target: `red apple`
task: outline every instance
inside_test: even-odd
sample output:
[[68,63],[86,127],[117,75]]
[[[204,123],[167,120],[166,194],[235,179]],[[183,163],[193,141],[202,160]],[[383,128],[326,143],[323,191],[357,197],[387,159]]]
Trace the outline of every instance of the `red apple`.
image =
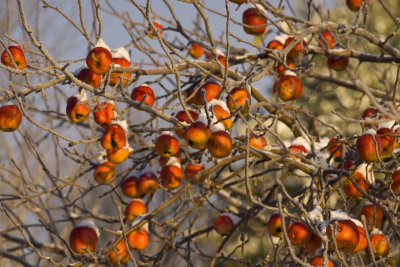
[[18,106],[12,104],[8,104],[1,107],[0,108],[0,130],[6,132],[10,132],[14,131],[19,128],[19,126],[22,121],[22,114]]
[[156,32],[157,30],[160,35],[163,33],[163,25],[158,21],[154,20],[153,23],[155,29],[150,25],[149,24],[147,31],[148,29],[148,36],[153,39],[157,39],[157,35]]
[[385,236],[381,234],[372,234],[370,238],[371,246],[374,254],[376,258],[380,258],[388,256],[389,252],[389,244]]
[[177,166],[173,165],[167,165],[162,168],[160,175],[161,184],[165,187],[169,189],[173,189],[177,188],[180,184],[182,180],[183,176],[181,168]]
[[201,183],[205,180],[206,176],[203,176],[199,178],[195,181],[192,180],[192,177],[196,175],[199,171],[200,172],[205,169],[204,165],[195,165],[191,163],[189,163],[186,167],[184,173],[186,181],[187,180],[192,182],[193,183]]
[[117,115],[117,111],[113,103],[109,101],[107,101],[99,104],[95,106],[93,113],[94,119],[97,124],[104,128],[108,128],[107,127]]
[[[310,261],[310,265],[314,266],[323,267],[327,265],[324,265],[324,261],[322,256],[317,256],[313,257]],[[334,265],[332,261],[328,258],[328,262],[327,267],[334,267]]]
[[[190,124],[191,122],[183,109],[176,114],[176,119],[182,122],[186,122],[186,123]],[[196,121],[198,118],[198,113],[189,109],[188,110],[188,111],[193,121]],[[174,131],[176,133],[178,137],[183,138],[184,138],[185,133],[185,129],[178,129]]]
[[293,246],[301,246],[306,244],[310,242],[312,236],[312,232],[310,229],[305,223],[301,222],[294,222],[289,228],[287,232],[290,241]]
[[139,191],[145,194],[151,194],[155,192],[157,190],[158,186],[158,180],[155,174],[150,172],[149,172],[142,174],[139,178],[138,183]]
[[243,28],[246,33],[253,35],[260,35],[264,33],[266,29],[267,23],[267,19],[263,10],[259,10],[261,9],[254,7],[253,7],[246,9],[243,13],[242,18]]
[[394,193],[400,194],[400,170],[396,170],[392,175],[392,181],[391,188]]
[[160,156],[159,159],[159,163],[161,167],[165,167],[163,166],[167,165],[168,161],[175,161],[180,164],[181,162],[181,154],[180,150],[177,151],[179,152],[174,155],[170,157],[164,157]]
[[322,32],[318,39],[318,44],[320,48],[327,49],[325,48],[331,49],[335,47],[336,43],[336,37],[334,33],[329,31],[325,31],[323,32]]
[[121,190],[125,196],[127,196],[131,198],[139,198],[143,196],[143,192],[140,191],[139,186],[139,178],[138,178],[134,176],[130,176],[123,181],[121,185]]
[[155,144],[155,150],[161,157],[165,157],[168,158],[175,155],[179,152],[179,144],[178,140],[174,137],[168,134],[162,134],[156,139]]
[[248,110],[246,103],[247,100],[249,107],[251,104],[251,97],[249,93],[245,88],[241,87],[234,87],[230,92],[228,96],[226,97],[227,105],[229,109],[232,113],[236,111],[240,106],[244,106],[243,107],[240,112],[244,115],[246,115]]
[[146,212],[146,207],[142,199],[132,199],[128,205],[126,206],[124,214],[127,221],[131,222],[139,215],[145,214]]
[[294,75],[285,75],[279,79],[277,86],[277,92],[280,99],[284,101],[296,100],[297,99],[301,96],[302,92],[302,87],[301,80],[297,77]]
[[212,156],[216,158],[224,158],[230,155],[230,154],[232,150],[232,140],[230,134],[225,131],[220,130],[222,131],[217,131],[212,133],[209,141],[207,145],[207,147]]
[[249,0],[228,0],[231,2],[238,4],[239,6],[244,3],[248,1]]
[[378,206],[371,204],[366,204],[362,209],[360,215],[360,219],[363,214],[365,216],[368,227],[369,231],[373,230],[374,227],[379,228],[381,227],[383,218],[383,212]]
[[[358,12],[358,11],[360,7],[363,2],[363,0],[346,0],[346,3],[349,9],[353,12]],[[366,0],[367,5],[369,2],[369,0]]]
[[[363,112],[362,117],[363,120],[368,119],[377,119],[379,116],[379,111],[375,108],[372,107],[368,108]],[[375,123],[371,124],[363,123],[364,127],[371,128],[377,128],[377,124]]]
[[90,85],[96,88],[97,88],[100,86],[102,78],[102,76],[94,73],[88,68],[85,68],[81,69],[77,76],[77,79],[81,80],[81,81]]
[[190,104],[199,105],[204,105],[203,96],[202,98],[202,93],[203,89],[205,91],[205,95],[204,96],[206,101],[208,102],[213,99],[216,99],[219,95],[221,91],[221,87],[217,82],[213,81],[208,81],[200,87],[195,96],[190,100]]
[[204,48],[201,46],[195,43],[192,43],[191,47],[190,48],[189,52],[192,57],[196,59],[200,58],[204,53]]
[[[16,68],[17,67],[21,70],[23,70],[27,65],[23,50],[18,46],[9,46],[8,49],[13,59],[16,64]],[[7,54],[7,50],[4,50],[1,55],[1,62],[5,65],[9,67],[14,68],[14,66],[11,59],[10,58],[8,52]]]
[[107,48],[99,46],[98,46],[89,51],[89,52],[86,59],[86,63],[89,69],[94,73],[98,75],[103,75],[108,72],[109,67],[112,62],[112,57],[111,53]]
[[[305,46],[306,48],[307,42],[304,40],[300,41],[288,52],[288,57],[293,58],[293,59],[297,58],[302,51]],[[293,40],[294,42],[295,37],[291,37],[287,38],[284,44],[285,49]]]
[[105,183],[112,179],[114,175],[115,171],[115,166],[112,162],[108,161],[102,163],[97,165],[94,171],[94,179],[99,183]]
[[126,138],[125,131],[120,125],[116,124],[110,124],[106,129],[101,140],[101,145],[102,143],[103,148],[108,149],[119,148],[123,148],[126,144]]
[[[121,78],[121,86],[124,87],[126,86],[128,82],[130,77],[131,77],[131,73],[125,73],[122,77],[122,73],[112,72],[110,75],[109,84],[112,86],[116,85],[120,80]],[[130,67],[130,63],[127,59],[122,57],[117,57],[119,58],[112,58],[112,62],[114,65],[115,66],[123,67],[124,68],[128,68]]]
[[364,250],[367,246],[367,241],[365,231],[363,227],[359,226],[357,226],[359,231],[359,241],[356,248],[352,251],[353,253],[358,252]]
[[211,137],[211,132],[209,128],[202,122],[198,121],[196,121],[186,128],[185,133],[185,139],[188,144],[193,148],[198,149],[202,149],[206,148],[207,144],[209,141]]
[[97,229],[93,222],[85,220],[78,225],[71,231],[69,239],[69,243],[72,250],[76,253],[87,253],[95,251],[98,243],[98,238]]
[[317,249],[321,248],[322,244],[322,240],[316,234],[312,233],[312,235],[311,239],[308,243],[303,245],[308,254],[312,256],[315,256]]
[[72,122],[79,123],[86,121],[88,118],[90,113],[90,109],[89,105],[80,102],[77,96],[72,96],[67,99],[66,113],[68,117]]
[[[273,40],[271,41],[267,44],[267,48],[270,49],[274,50],[275,49],[279,50],[283,50],[284,48],[283,44],[279,41],[277,40]],[[269,54],[271,53],[267,51],[266,54],[266,55],[270,57]]]
[[[276,213],[272,214],[267,224],[267,229],[270,235],[275,237],[279,237],[281,236],[283,231],[282,227],[282,223],[280,213]],[[288,227],[288,223],[287,222],[286,227]]]
[[144,249],[148,246],[149,240],[148,233],[143,229],[138,229],[126,235],[127,239],[128,245],[131,249],[134,249],[140,251]]
[[349,58],[346,56],[328,56],[327,61],[328,68],[332,69],[336,71],[342,71],[346,69],[348,65],[349,61]]
[[214,222],[214,228],[216,232],[222,236],[222,235],[226,235],[233,231],[235,227],[235,224],[231,217],[227,214],[221,214]]
[[[342,154],[343,149],[346,149],[346,145],[345,144],[340,142],[339,140],[340,139],[336,137],[332,139],[331,139],[328,144],[329,145],[327,149],[331,154],[334,153],[333,156],[335,158],[340,159]],[[336,151],[336,152],[333,151],[337,150]]]
[[[357,225],[351,220],[331,220],[326,230],[326,233],[329,240],[332,240],[334,236],[332,230],[336,232],[336,236],[335,240],[339,251],[347,253],[353,251],[357,247],[359,240],[359,234]],[[337,223],[337,226],[334,225]]]
[[[353,184],[350,180],[346,178],[343,184],[344,191],[348,197],[360,197],[363,195],[362,194]],[[369,184],[366,181],[366,177],[361,173],[356,170],[354,170],[352,174],[352,176],[360,187],[360,188],[366,192],[367,192],[369,188]]]
[[[146,104],[150,106],[153,106],[154,102],[154,93],[152,89],[148,86],[145,84],[138,87],[134,88],[131,95],[131,99],[135,101],[142,101],[145,96],[146,98],[143,102],[143,104]],[[137,108],[137,109],[141,110],[138,108]]]
[[358,156],[361,160],[368,162],[373,162],[378,160],[378,156],[382,154],[383,150],[382,142],[378,135],[376,135],[371,129],[369,134],[369,132],[365,133],[362,135],[357,139],[356,148]]

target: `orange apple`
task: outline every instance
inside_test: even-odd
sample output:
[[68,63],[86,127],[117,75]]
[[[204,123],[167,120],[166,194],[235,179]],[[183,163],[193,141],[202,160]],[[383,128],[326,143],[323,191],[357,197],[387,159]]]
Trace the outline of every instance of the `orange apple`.
[[[346,178],[344,182],[343,183],[343,187],[344,191],[348,197],[361,197],[362,195],[363,194],[359,191],[357,189],[350,180]],[[369,188],[369,184],[366,181],[366,177],[361,173],[356,170],[354,170],[352,174],[352,176],[355,180],[358,185],[366,192],[367,192]]]
[[363,250],[367,247],[367,243],[366,234],[364,228],[360,226],[357,226],[359,231],[359,241],[356,248],[352,251],[353,253],[358,252]]
[[329,31],[325,31],[323,32],[322,32],[318,39],[318,44],[320,48],[327,49],[325,48],[331,49],[335,47],[336,43],[336,37],[334,33]]
[[267,19],[264,12],[258,8],[254,7],[252,7],[245,10],[242,15],[242,22],[244,31],[249,34],[254,35],[260,35],[264,33],[266,29],[267,25]]
[[[363,2],[363,0],[346,0],[346,3],[349,9],[353,12],[358,12],[358,11],[360,7]],[[369,2],[369,0],[366,0],[367,5]]]
[[[134,88],[131,95],[131,99],[135,101],[139,101],[139,102],[143,100],[143,101],[143,104],[146,104],[150,106],[153,106],[154,102],[154,93],[152,89],[148,86],[144,84],[138,87]],[[136,109],[140,110],[142,109],[138,108]],[[145,101],[144,98],[144,97],[146,97]]]
[[315,256],[317,249],[321,248],[322,244],[322,240],[316,234],[312,233],[312,235],[311,239],[308,243],[303,245],[308,254],[312,256]]
[[[353,251],[357,246],[359,242],[359,234],[357,225],[351,220],[331,220],[326,230],[326,233],[329,240],[333,240],[333,234],[332,230],[336,232],[336,236],[335,240],[339,251],[347,253]],[[337,223],[337,226],[334,225]]]
[[139,198],[143,196],[143,192],[140,191],[139,187],[139,183],[138,178],[134,176],[130,176],[123,181],[121,185],[121,190],[125,196],[127,196],[131,198]]
[[108,161],[102,163],[97,165],[94,171],[94,179],[99,183],[105,183],[112,179],[114,175],[115,171],[115,166],[112,162]]
[[[126,86],[128,82],[130,77],[131,77],[131,73],[125,73],[122,77],[122,73],[112,72],[110,75],[109,84],[112,86],[116,85],[119,81],[121,78],[121,83],[122,87],[125,87]],[[130,67],[130,63],[127,59],[122,57],[117,57],[119,58],[112,58],[112,62],[114,65],[115,66],[123,67],[124,68],[128,68]]]
[[[345,144],[340,142],[339,140],[340,139],[336,137],[332,139],[331,139],[328,144],[329,145],[327,149],[331,154],[334,153],[333,156],[335,158],[340,159],[342,154],[343,149],[346,149],[346,145]],[[336,152],[333,151],[337,150],[336,151]]]
[[336,71],[342,71],[346,69],[348,65],[349,61],[349,57],[345,56],[328,56],[327,60],[327,64],[328,68],[332,69]]
[[260,149],[264,148],[267,144],[265,137],[262,135],[257,136],[252,132],[251,131],[249,138],[249,146],[250,146],[256,149]]
[[[293,59],[297,58],[302,51],[303,49],[307,44],[308,43],[304,40],[303,40],[299,42],[288,52],[288,57],[293,58]],[[294,42],[295,37],[291,37],[287,38],[284,44],[285,49],[293,40]]]
[[[186,122],[186,123],[190,124],[191,122],[183,109],[176,114],[176,119],[182,122]],[[189,114],[193,120],[194,121],[196,121],[198,118],[198,113],[189,109],[188,110]],[[183,138],[184,138],[185,133],[185,129],[178,129],[174,131],[176,133],[178,137]]]
[[[221,65],[225,67],[226,65],[226,60],[224,56],[222,55],[218,55],[217,57],[217,61],[221,63]],[[229,67],[229,62],[228,64],[228,69]]]
[[158,180],[155,174],[151,172],[146,172],[140,176],[138,182],[139,192],[141,192],[144,194],[151,194],[155,192],[157,190],[158,186]]
[[191,47],[190,48],[189,52],[192,57],[196,59],[200,58],[204,53],[204,48],[201,46],[195,43],[192,43]]
[[196,175],[199,171],[200,172],[205,169],[204,165],[195,165],[191,163],[189,163],[186,167],[184,172],[185,178],[186,180],[191,181],[191,182],[196,184],[201,183],[205,180],[206,176],[202,176],[195,181],[192,180],[192,177]]
[[[270,41],[267,45],[267,48],[270,49],[274,50],[275,49],[279,50],[283,50],[284,48],[283,44],[278,40],[274,40]],[[269,58],[270,56],[270,51],[269,53],[267,50],[266,54]]]
[[[362,117],[363,120],[368,119],[377,119],[379,116],[379,111],[375,108],[372,107],[368,108],[363,112]],[[363,123],[364,127],[371,128],[377,128],[377,124],[375,123],[371,124]]]
[[115,265],[127,263],[130,259],[130,256],[126,248],[125,243],[123,238],[117,245],[116,247],[111,249],[108,255],[108,257],[111,263]]
[[398,194],[400,194],[400,170],[396,170],[392,175],[392,182],[391,187],[392,191]]
[[191,104],[198,105],[204,105],[203,96],[202,98],[202,93],[203,89],[205,91],[205,95],[204,96],[206,101],[208,102],[213,99],[216,99],[219,95],[221,91],[221,87],[217,82],[213,81],[208,81],[200,87],[195,96],[189,101]]
[[370,238],[370,241],[373,252],[376,258],[380,258],[388,256],[389,252],[389,244],[385,236],[381,234],[372,234]]
[[129,157],[130,153],[130,149],[128,148],[115,148],[111,149],[108,149],[107,152],[107,156],[108,160],[115,164],[119,164],[122,163]]
[[207,143],[208,143],[211,137],[211,132],[209,128],[204,123],[199,121],[195,121],[195,122],[190,125],[190,126],[186,128],[185,133],[185,139],[188,144],[193,148],[198,149],[203,149],[207,147]]
[[148,36],[153,39],[157,39],[156,30],[161,35],[163,32],[163,25],[158,21],[154,20],[153,23],[155,29],[150,25],[149,24],[147,31],[148,29]]
[[297,77],[294,75],[283,75],[278,82],[276,90],[280,99],[284,101],[296,100],[297,99],[301,96],[302,92],[302,87],[301,80]]
[[[278,62],[276,62],[274,68],[274,70],[278,75],[280,77],[284,76],[287,69],[286,70],[285,66]],[[291,69],[294,69],[295,67],[295,63],[292,58],[287,58],[286,62],[286,66]]]
[[362,135],[357,139],[356,148],[358,156],[361,160],[368,162],[371,162],[378,161],[378,155],[382,155],[383,149],[381,138],[373,132],[370,129],[371,133],[365,133]]
[[168,134],[162,134],[156,139],[155,144],[155,150],[161,157],[165,157],[168,158],[175,155],[179,152],[179,144],[178,139]]
[[165,187],[169,189],[173,189],[177,188],[180,184],[183,176],[181,168],[177,166],[173,165],[167,165],[162,168],[160,175],[161,184]]
[[301,222],[294,222],[289,228],[287,232],[290,241],[293,246],[301,246],[306,244],[310,242],[312,236],[312,232],[310,229],[305,223]]
[[396,141],[396,139],[397,131],[393,131],[388,128],[381,128],[377,130],[377,133],[380,138],[382,142],[382,149],[383,149],[382,153],[382,157],[390,157],[395,148],[396,146],[397,148],[398,144]]
[[102,143],[103,148],[108,149],[119,148],[123,148],[126,144],[126,140],[125,131],[120,125],[116,124],[110,124],[106,129],[101,140],[101,145]]
[[148,246],[149,240],[148,233],[143,229],[138,229],[126,235],[127,239],[128,245],[131,249],[134,249],[140,251],[144,249]]
[[68,117],[72,122],[79,123],[86,121],[88,118],[90,113],[90,109],[89,105],[80,102],[77,96],[72,96],[67,99],[66,113]]
[[247,100],[249,107],[251,104],[251,97],[249,93],[245,88],[241,87],[234,87],[230,92],[226,99],[228,108],[232,113],[236,111],[240,106],[244,106],[243,107],[240,112],[244,115],[246,115],[248,110],[246,103]]
[[87,253],[95,251],[98,243],[98,238],[97,229],[92,222],[86,223],[88,221],[83,221],[71,231],[69,239],[69,243],[72,250],[76,253]]
[[213,132],[209,141],[207,145],[207,147],[212,156],[216,158],[224,158],[230,155],[230,154],[232,150],[232,140],[230,135],[228,132],[220,130],[220,131]]
[[[282,223],[280,213],[276,213],[272,214],[267,224],[267,228],[270,235],[275,237],[279,237],[281,236],[283,231],[282,227]],[[288,227],[288,223],[286,223],[286,227]]]
[[146,212],[146,207],[142,199],[132,199],[128,205],[126,206],[124,214],[127,221],[131,222],[139,215],[145,214]]
[[89,51],[89,52],[86,59],[86,63],[89,69],[94,73],[98,75],[102,75],[106,74],[112,61],[112,55],[110,51],[106,48],[104,47],[98,46]]
[[97,88],[100,86],[102,78],[102,76],[94,73],[88,68],[84,68],[80,70],[80,71],[77,75],[77,79],[81,80],[81,81],[90,85],[96,88]]
[[107,101],[99,104],[95,106],[93,113],[94,119],[97,124],[104,128],[108,128],[107,127],[117,115],[117,111],[113,103],[109,101]]
[[[23,70],[27,65],[23,50],[18,46],[9,46],[8,49],[13,59],[16,64],[16,68],[17,67],[21,70]],[[1,55],[1,62],[5,65],[9,67],[14,68],[14,66],[11,59],[10,58],[8,52],[7,54],[7,50],[4,50]]]
[[[220,105],[216,104],[212,106],[212,111],[215,116],[217,120],[217,121],[223,119],[220,123],[222,123],[224,126],[225,130],[229,130],[231,128],[232,122],[232,118],[229,117],[231,116],[230,112]],[[225,119],[226,118],[227,118],[229,119]]]
[[363,214],[365,216],[368,227],[368,228],[371,232],[374,227],[379,228],[381,227],[383,218],[383,212],[378,206],[371,204],[366,204],[362,209],[360,215],[360,219]]
[[[310,265],[315,266],[322,267],[327,265],[324,265],[324,262],[323,257],[319,256],[317,256],[313,257],[310,261]],[[332,261],[328,258],[328,262],[327,267],[334,267],[334,265]]]
[[223,215],[225,214],[221,215],[214,221],[214,228],[216,232],[222,236],[222,235],[226,235],[233,231],[235,226],[235,225],[233,221],[229,215]]
[[19,128],[19,126],[22,121],[22,114],[18,106],[12,104],[8,104],[1,107],[0,108],[0,130],[6,132],[10,132],[14,131]]

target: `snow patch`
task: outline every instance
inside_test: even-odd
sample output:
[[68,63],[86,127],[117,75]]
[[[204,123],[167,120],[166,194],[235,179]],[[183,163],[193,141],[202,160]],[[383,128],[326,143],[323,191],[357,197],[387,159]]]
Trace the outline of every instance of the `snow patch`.
[[288,70],[286,70],[284,76],[296,76],[297,77],[296,73],[292,71]]
[[111,51],[110,47],[106,44],[102,38],[99,38],[97,42],[95,47],[102,47],[106,49],[111,52]]
[[224,213],[219,216],[228,216],[232,221],[234,225],[236,225],[240,222],[241,218],[233,214],[229,213]]
[[165,165],[165,166],[169,166],[170,165],[175,166],[181,169],[181,165],[178,161],[178,158],[176,157],[169,157],[166,164]]
[[98,229],[93,221],[94,220],[86,219],[82,221],[75,227],[88,227],[94,230],[99,238],[100,235],[100,233],[99,229]]
[[124,58],[128,60],[130,63],[130,56],[128,51],[123,47],[118,47],[120,48],[115,49],[114,48],[111,52],[113,58]]
[[309,212],[309,214],[311,221],[316,222],[322,222],[323,220],[322,209],[318,204],[313,210]]

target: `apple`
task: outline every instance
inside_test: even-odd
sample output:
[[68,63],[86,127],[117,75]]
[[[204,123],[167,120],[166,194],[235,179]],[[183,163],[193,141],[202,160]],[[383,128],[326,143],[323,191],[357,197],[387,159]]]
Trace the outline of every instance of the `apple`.
[[213,132],[209,141],[207,145],[207,147],[212,156],[216,158],[224,158],[230,155],[230,154],[232,150],[232,140],[230,134],[225,131],[221,130],[219,131]]
[[[122,73],[113,72],[110,74],[109,85],[113,86],[117,84],[120,80],[121,78],[121,86],[124,87],[126,86],[132,74],[130,73],[125,73],[122,77]],[[130,66],[130,61],[123,57],[119,57],[115,58],[112,58],[112,63],[117,67],[129,68]]]
[[147,232],[143,229],[138,229],[131,232],[126,236],[127,238],[128,246],[132,249],[134,249],[140,251],[145,249],[148,245],[149,241],[149,237]]
[[155,144],[155,150],[161,157],[165,157],[168,158],[175,155],[179,152],[179,144],[178,139],[168,134],[162,134],[156,139]]
[[322,246],[322,242],[321,238],[316,235],[317,234],[312,233],[312,235],[311,239],[308,243],[303,245],[308,254],[312,256],[315,256],[317,249],[321,248]]
[[142,199],[132,199],[126,207],[124,212],[126,220],[130,222],[131,222],[139,215],[145,214],[146,212],[146,207]]
[[14,131],[19,128],[19,126],[22,121],[22,114],[18,106],[11,104],[7,104],[1,107],[0,108],[0,130],[6,132],[10,132]]
[[129,156],[131,151],[130,152],[130,148],[115,148],[111,149],[108,149],[107,152],[107,156],[108,160],[115,164],[119,164],[124,162]]
[[139,178],[138,178],[134,176],[130,176],[123,181],[121,185],[121,190],[124,195],[129,197],[132,198],[138,198],[142,197],[144,193],[140,191],[139,186]]
[[[334,235],[332,231],[336,231],[336,236],[335,240],[339,251],[347,253],[353,251],[357,247],[359,240],[359,234],[357,226],[352,220],[348,219],[346,220],[331,220],[326,230],[326,233],[329,240],[332,240]],[[336,224],[337,222],[337,226],[335,226]]]
[[[363,0],[346,0],[346,3],[349,9],[353,12],[358,12],[358,11],[360,7],[363,2]],[[369,0],[366,0],[367,5],[369,2]]]
[[[283,44],[278,40],[274,40],[270,41],[267,45],[267,49],[273,50],[275,49],[279,50],[283,50],[284,48]],[[270,51],[269,53],[267,50],[266,54],[269,58],[270,56]]]
[[302,92],[302,87],[301,80],[290,72],[289,73],[290,75],[286,74],[289,72],[286,72],[286,73],[283,77],[282,76],[278,82],[276,90],[280,99],[284,101],[296,100],[297,99],[301,96]]
[[236,224],[239,222],[240,218],[232,214],[228,213],[223,213],[219,217],[218,216],[214,222],[214,228],[216,232],[222,236],[231,233],[234,229]]
[[211,108],[212,112],[214,115],[217,121],[218,121],[222,119],[225,119],[220,122],[224,127],[225,130],[229,130],[231,128],[232,124],[232,119],[230,118],[231,114],[230,115],[229,109],[228,111],[225,104],[224,107],[218,104],[214,104]]
[[[362,117],[363,120],[368,119],[377,119],[379,116],[379,111],[375,108],[372,107],[368,108],[363,112]],[[377,128],[377,124],[375,123],[371,124],[365,123],[363,123],[364,127],[371,128]]]
[[371,204],[366,204],[362,209],[360,213],[360,219],[363,214],[365,216],[369,231],[370,230],[371,231],[374,227],[379,228],[381,227],[383,218],[383,212],[378,206]]
[[[153,106],[154,102],[154,93],[152,89],[146,84],[144,84],[140,86],[133,89],[131,96],[131,98],[132,100],[141,102],[143,100],[143,104],[146,104],[150,106]],[[141,110],[140,108],[135,107],[136,109]],[[146,96],[146,99],[144,101],[143,99],[145,98]]]
[[112,119],[116,118],[118,114],[116,109],[112,101],[105,101],[107,102],[102,102],[99,104],[95,106],[93,113],[94,118],[95,122],[101,126],[101,127],[106,128],[112,121]]
[[366,235],[365,231],[363,227],[358,225],[359,235],[359,241],[355,249],[352,251],[353,253],[358,252],[364,250],[367,246],[367,242]]
[[[279,237],[281,236],[283,231],[282,227],[282,223],[280,213],[273,213],[267,223],[267,229],[270,235],[275,237]],[[288,225],[288,223],[286,223],[286,228]]]
[[[292,153],[301,154],[305,155],[308,154],[308,151],[303,145],[299,144],[294,144],[288,147],[288,148]],[[289,157],[297,158],[299,158],[294,155],[289,155]]]
[[171,161],[175,161],[180,164],[181,162],[181,153],[179,149],[178,152],[178,153],[170,157],[164,157],[160,156],[159,159],[159,163],[161,167],[165,167],[164,166],[169,164],[166,164],[170,161],[171,163]]
[[[218,55],[217,57],[217,61],[220,62],[223,67],[227,66],[226,65],[226,61],[225,56],[221,55]],[[228,62],[228,64],[228,69],[230,66]]]
[[86,59],[86,63],[89,69],[94,73],[98,75],[102,75],[106,74],[112,61],[112,55],[110,51],[106,48],[102,46],[96,46],[96,47],[89,51],[89,52]]
[[157,39],[157,35],[156,32],[157,30],[160,35],[163,33],[163,25],[158,21],[154,20],[153,23],[153,24],[155,28],[152,27],[152,25],[149,25],[147,31],[148,29],[148,36],[153,39]]
[[208,102],[212,100],[212,99],[216,99],[219,95],[221,91],[221,87],[217,82],[213,81],[209,81],[205,83],[197,90],[197,91],[196,95],[190,100],[190,104],[199,105],[204,105],[203,96],[202,98],[202,93],[203,89],[205,91],[205,95],[204,96],[206,101]]
[[[297,58],[303,49],[307,44],[307,43],[303,38],[303,40],[298,42],[288,53],[287,56],[293,59]],[[285,49],[293,40],[294,42],[295,37],[288,37],[285,42],[284,45]]]
[[239,6],[244,3],[248,1],[249,0],[228,0],[231,2],[238,4]]
[[[348,197],[361,197],[362,195],[363,194],[359,191],[357,189],[350,180],[346,178],[344,182],[343,183],[343,187],[344,191]],[[366,192],[367,192],[369,188],[369,184],[366,181],[366,177],[361,173],[356,170],[355,169],[351,175],[355,180],[358,185]]]
[[256,136],[252,131],[249,136],[249,146],[254,148],[257,149],[263,149],[267,144],[265,137],[262,135],[258,135]]
[[201,46],[195,43],[192,43],[191,47],[190,48],[189,52],[192,57],[196,59],[200,58],[204,53],[204,48]]
[[[276,62],[274,68],[274,70],[277,74],[280,77],[284,76],[287,69],[286,70],[285,66],[278,62]],[[286,62],[286,66],[291,69],[293,70],[295,67],[295,63],[292,58],[287,58]]]
[[325,266],[330,267],[334,267],[334,265],[332,261],[328,258],[328,264],[326,265],[324,265],[324,261],[322,256],[317,256],[313,257],[310,261],[310,265],[313,266],[323,267]]
[[390,157],[395,148],[396,146],[397,148],[398,144],[396,141],[396,139],[397,131],[393,131],[388,128],[381,128],[377,130],[377,133],[382,142],[382,149],[383,149],[382,153],[382,157]]
[[329,31],[326,31],[322,32],[318,39],[318,46],[324,49],[331,49],[335,47],[336,43],[336,37],[334,33]]
[[392,191],[398,194],[400,194],[400,170],[396,170],[392,175],[392,182],[391,187]]
[[265,10],[263,10],[262,6],[258,6],[256,7],[252,7],[245,10],[242,15],[242,22],[244,31],[249,34],[254,35],[260,35],[264,33],[266,29],[267,25],[267,19],[265,15]]
[[116,246],[115,248],[112,248],[108,254],[108,257],[111,263],[115,265],[125,264],[125,263],[129,262],[130,258],[130,256],[126,248],[125,243],[123,238]]
[[98,230],[92,221],[84,220],[79,224],[75,227],[73,229],[70,234],[69,240],[70,248],[76,253],[87,253],[95,251],[98,244]]
[[211,137],[211,132],[209,128],[204,123],[199,121],[196,121],[186,128],[185,133],[185,139],[188,144],[193,148],[198,149],[203,149],[207,147],[207,143],[208,143]]
[[79,72],[76,77],[83,82],[88,84],[94,87],[94,88],[98,88],[100,85],[102,80],[102,76],[94,73],[88,68],[82,68]]
[[[339,159],[340,159],[342,155],[343,149],[345,150],[346,149],[346,145],[340,141],[338,137],[334,137],[336,138],[331,139],[328,144],[328,150],[330,154],[334,153],[333,156],[334,158]],[[337,150],[336,151],[336,152],[333,151]]]
[[[9,46],[8,49],[17,67],[21,70],[23,70],[27,65],[27,64],[23,50],[18,46],[14,45],[15,46]],[[5,65],[9,67],[14,68],[14,66],[7,52],[7,50],[4,50],[1,55],[1,62]]]
[[289,240],[293,246],[301,246],[306,244],[310,242],[311,240],[312,235],[312,231],[310,229],[305,223],[301,222],[294,222],[289,228],[287,232]]
[[96,166],[94,172],[94,179],[99,183],[105,183],[112,179],[114,175],[115,171],[115,166],[112,162],[108,161],[101,163]]
[[123,148],[126,144],[126,139],[125,130],[118,124],[110,124],[106,129],[101,140],[101,145],[102,143],[103,148],[108,149],[119,148]]
[[68,98],[67,103],[66,109],[66,113],[68,117],[72,122],[79,123],[86,121],[88,119],[90,112],[90,108],[88,104],[84,103],[83,103],[79,100],[79,96],[75,95]]
[[327,64],[328,68],[332,69],[336,71],[342,71],[346,69],[348,65],[349,61],[349,57],[345,56],[328,56],[327,59]]
[[365,132],[357,139],[356,148],[358,156],[361,160],[368,162],[371,162],[378,161],[378,156],[382,154],[383,150],[382,142],[381,140],[374,130],[371,129],[366,132]]
[[[186,114],[184,110],[180,110],[175,116],[178,121],[183,122],[190,124],[191,122]],[[195,112],[195,111],[188,109],[189,114],[193,120],[194,121],[196,121],[198,118],[198,113]],[[185,133],[185,129],[178,129],[174,131],[176,133],[178,137],[183,138],[184,138]]]
[[184,173],[186,181],[190,181],[193,183],[197,184],[201,183],[205,180],[206,176],[202,176],[194,181],[192,178],[194,176],[199,172],[200,172],[205,169],[204,165],[197,165],[190,163],[186,166]]
[[226,98],[228,108],[232,113],[236,111],[240,106],[244,106],[243,107],[240,112],[244,115],[246,115],[248,110],[246,102],[247,101],[249,107],[251,104],[251,97],[249,93],[245,88],[241,87],[234,87],[230,92]]
[[389,244],[385,236],[381,234],[377,233],[379,234],[372,234],[370,237],[370,241],[373,252],[376,258],[380,258],[388,256],[389,252]]
[[155,174],[151,172],[146,172],[140,176],[138,182],[139,192],[141,192],[144,194],[151,194],[155,192],[157,190],[158,186],[158,180]]
[[167,165],[162,168],[160,175],[161,184],[165,187],[169,189],[173,189],[177,188],[180,184],[182,180],[183,176],[181,168],[175,165]]

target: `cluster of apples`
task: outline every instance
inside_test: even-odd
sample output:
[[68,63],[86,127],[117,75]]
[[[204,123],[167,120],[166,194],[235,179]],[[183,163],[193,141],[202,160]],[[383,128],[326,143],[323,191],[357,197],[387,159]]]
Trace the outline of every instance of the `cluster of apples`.
[[[326,49],[332,49],[336,48],[339,44],[337,41],[337,39],[336,35],[332,32],[328,31],[323,31],[320,35],[318,39],[318,44],[321,48]],[[327,67],[336,71],[342,71],[346,69],[348,65],[349,61],[349,58],[345,56],[328,56],[327,59]]]

